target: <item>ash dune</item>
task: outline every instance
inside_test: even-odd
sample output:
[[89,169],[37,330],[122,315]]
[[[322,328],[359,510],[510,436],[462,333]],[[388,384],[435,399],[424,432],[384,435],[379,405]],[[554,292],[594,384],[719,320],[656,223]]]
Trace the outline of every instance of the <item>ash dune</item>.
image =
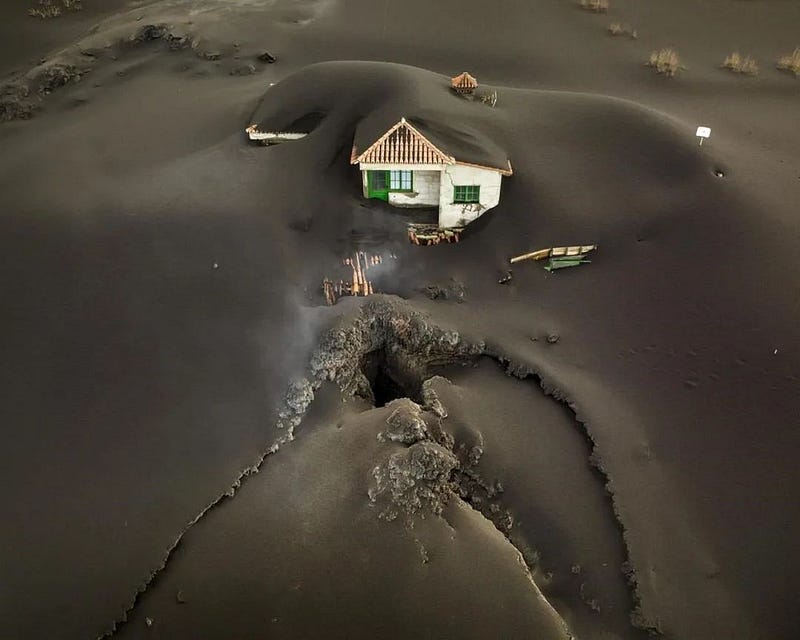
[[[85,9],[51,21],[34,21],[8,2],[0,12],[0,150],[0,290],[3,298],[2,477],[9,491],[0,528],[0,622],[8,638],[163,637],[525,637],[640,638],[650,630],[670,638],[792,638],[800,626],[795,601],[799,357],[796,251],[800,163],[795,115],[800,84],[771,63],[796,45],[796,3],[613,2],[607,17],[590,15],[569,2],[512,3],[488,17],[485,3],[249,2],[84,2]],[[358,172],[348,163],[354,140],[406,115],[459,147],[491,148],[514,163],[499,205],[468,227],[460,244],[423,248],[406,244],[404,212],[361,198]],[[445,464],[432,495],[448,496],[439,516],[429,504],[413,521],[383,518],[373,470],[416,446],[378,438],[395,404],[373,407],[402,394],[416,401]],[[347,300],[326,308],[317,287],[345,255],[358,248],[397,255],[375,283],[387,298]],[[591,265],[550,275],[531,262],[516,265],[510,283],[497,284],[510,256],[540,247],[597,242]],[[269,149],[248,144],[242,131],[255,120],[289,123],[312,112],[324,115],[309,136]],[[495,108],[452,95],[447,78],[466,69],[500,97]],[[659,77],[641,64],[651,50],[670,44],[682,54],[688,69],[673,80]],[[725,54],[740,48],[760,59],[761,75],[741,79],[717,68]],[[412,318],[418,334],[391,363],[396,334],[378,335],[392,316]],[[439,372],[432,384],[448,416],[438,423],[421,382]],[[640,33],[636,41],[609,37],[610,20],[630,22]],[[428,299],[429,286],[460,290],[457,299]],[[693,134],[698,123],[713,127],[711,141],[699,148]],[[348,375],[322,384],[333,369]]]
[[[393,407],[369,410],[352,404],[342,405],[336,390],[322,389],[289,455],[278,454],[229,506],[216,511],[186,538],[186,552],[178,552],[172,568],[122,631],[119,637],[140,637],[144,615],[153,616],[153,630],[161,637],[219,637],[278,635],[282,637],[362,637],[391,636],[398,632],[426,637],[473,637],[506,636],[567,638],[562,622],[540,595],[515,551],[485,518],[456,500],[445,507],[441,517],[422,517],[411,531],[381,519],[367,496],[374,461],[387,457],[403,445],[378,441],[376,427],[383,424]],[[186,605],[173,606],[178,591]]]

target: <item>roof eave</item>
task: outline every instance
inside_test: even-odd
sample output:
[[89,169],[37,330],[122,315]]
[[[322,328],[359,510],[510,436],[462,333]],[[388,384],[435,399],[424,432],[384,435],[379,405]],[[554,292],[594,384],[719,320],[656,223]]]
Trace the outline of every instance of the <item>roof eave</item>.
[[496,167],[456,160],[455,164],[486,170],[497,172],[505,176],[509,176],[513,175],[513,170],[510,161],[507,160],[508,167],[507,169]]

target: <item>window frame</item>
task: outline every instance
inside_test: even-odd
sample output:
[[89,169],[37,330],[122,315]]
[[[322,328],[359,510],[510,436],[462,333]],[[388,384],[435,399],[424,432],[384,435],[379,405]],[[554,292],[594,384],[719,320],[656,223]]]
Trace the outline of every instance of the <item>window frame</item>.
[[[377,192],[389,190],[389,177],[386,171],[371,171],[369,178],[369,187],[371,191],[377,191]],[[383,185],[377,185],[376,182],[380,175],[383,180]]]
[[[480,185],[454,185],[453,200],[453,204],[476,204],[480,203]],[[463,195],[459,198],[459,190],[462,190]]]
[[[413,176],[413,170],[388,170],[388,189],[392,192],[412,192],[414,179]],[[393,174],[397,174],[397,183],[401,186],[397,187],[393,187]],[[409,186],[404,187],[404,183]]]

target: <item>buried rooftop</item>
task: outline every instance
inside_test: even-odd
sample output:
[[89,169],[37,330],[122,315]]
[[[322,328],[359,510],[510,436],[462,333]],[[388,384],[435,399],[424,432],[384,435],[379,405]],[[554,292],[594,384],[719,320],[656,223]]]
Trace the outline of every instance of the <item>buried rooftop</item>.
[[273,144],[301,139],[313,131],[324,120],[325,114],[319,111],[312,111],[301,116],[289,121],[286,125],[266,127],[255,124],[250,125],[246,130],[250,140],[264,144]]
[[402,65],[354,62],[312,65],[290,76],[268,90],[246,129],[249,139],[265,144],[297,140],[305,137],[317,127],[329,113],[336,113],[336,122],[347,121],[343,143],[352,135],[350,163],[359,167],[363,198],[383,200],[393,207],[429,209],[437,213],[429,221],[442,230],[460,230],[500,203],[502,178],[513,175],[511,161],[490,132],[496,100],[496,92],[490,92],[491,101],[476,97],[477,80],[466,71],[452,78]]

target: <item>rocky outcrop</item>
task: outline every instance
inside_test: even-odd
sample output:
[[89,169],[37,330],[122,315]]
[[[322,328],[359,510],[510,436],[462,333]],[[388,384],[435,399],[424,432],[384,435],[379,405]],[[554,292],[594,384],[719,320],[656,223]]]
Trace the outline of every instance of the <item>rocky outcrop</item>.
[[427,317],[398,300],[376,296],[362,306],[357,316],[346,320],[329,331],[323,338],[311,361],[310,372],[313,379],[334,381],[345,393],[371,398],[370,383],[362,369],[365,356],[371,353],[381,353],[386,366],[403,378],[402,383],[420,388],[426,372],[432,366],[468,361],[484,352],[485,343],[469,343],[456,331],[442,328],[432,323]]
[[378,435],[379,439],[392,441],[410,445],[423,440],[430,438],[428,427],[422,417],[421,407],[407,398],[397,400],[392,404],[397,406],[386,421],[387,428]]
[[451,476],[458,462],[454,454],[446,448],[429,441],[415,443],[403,451],[393,453],[385,463],[374,468],[375,486],[369,490],[370,500],[381,508],[379,516],[387,520],[393,520],[401,515],[405,517],[407,524],[412,525],[415,517],[425,517],[426,513],[439,515],[448,501],[454,494]]
[[43,63],[37,67],[26,76],[0,86],[0,122],[21,119],[27,119],[33,116],[38,108],[42,98],[57,89],[73,82],[79,82],[88,71],[87,67],[74,64],[58,63]]

